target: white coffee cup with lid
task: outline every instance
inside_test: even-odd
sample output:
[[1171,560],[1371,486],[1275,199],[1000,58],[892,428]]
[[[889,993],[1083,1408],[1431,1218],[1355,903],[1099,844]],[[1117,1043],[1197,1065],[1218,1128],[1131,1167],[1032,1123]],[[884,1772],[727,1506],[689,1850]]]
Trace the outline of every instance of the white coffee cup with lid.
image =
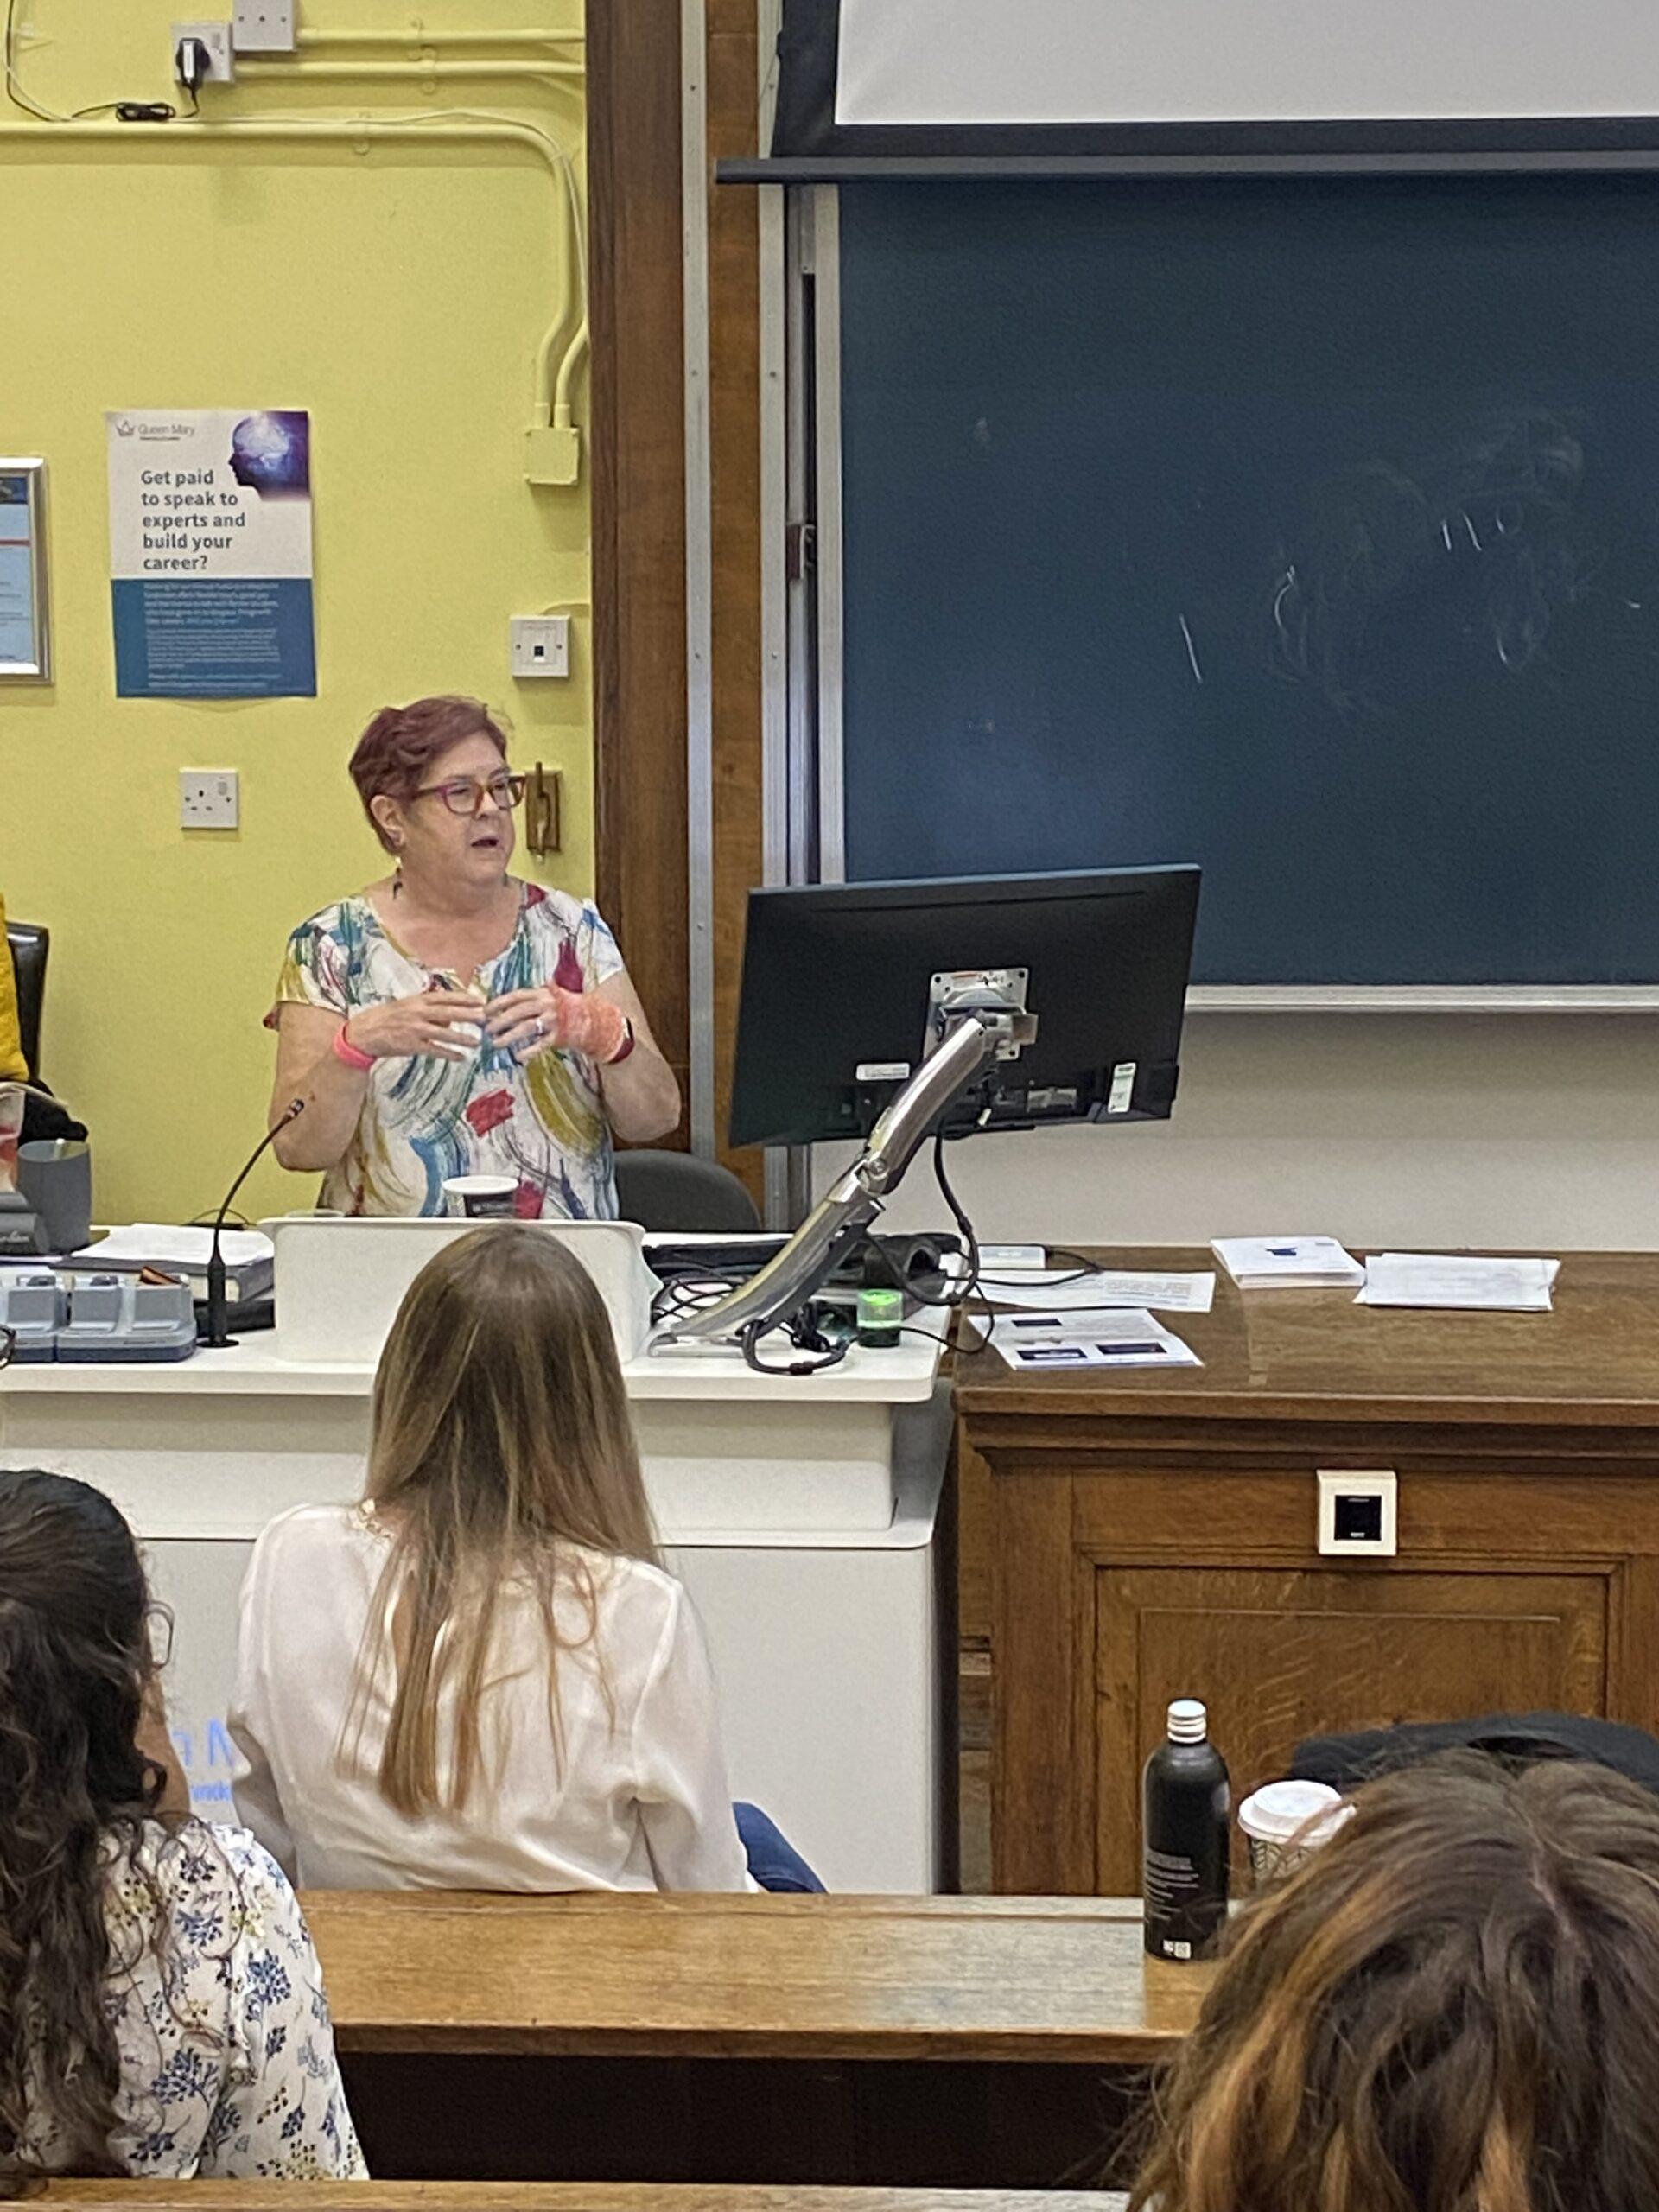
[[1248,1842],[1252,1875],[1258,1884],[1291,1872],[1334,1834],[1351,1810],[1334,1788],[1316,1781],[1292,1778],[1264,1784],[1243,1801],[1239,1808],[1238,1823]]
[[449,1216],[484,1219],[513,1217],[518,1185],[513,1178],[505,1175],[471,1174],[446,1178],[442,1185],[446,1211]]

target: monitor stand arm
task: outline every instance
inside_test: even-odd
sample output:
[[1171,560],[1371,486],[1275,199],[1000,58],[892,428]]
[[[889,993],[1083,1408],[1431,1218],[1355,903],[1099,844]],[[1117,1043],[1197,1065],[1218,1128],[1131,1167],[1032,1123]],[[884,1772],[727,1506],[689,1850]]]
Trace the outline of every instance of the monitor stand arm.
[[847,1244],[877,1217],[941,1113],[998,1053],[1003,1041],[989,1021],[970,1012],[898,1092],[880,1116],[861,1155],[823,1197],[787,1243],[746,1284],[717,1302],[672,1322],[664,1334],[668,1341],[734,1340],[750,1326],[771,1325],[792,1314],[826,1280]]

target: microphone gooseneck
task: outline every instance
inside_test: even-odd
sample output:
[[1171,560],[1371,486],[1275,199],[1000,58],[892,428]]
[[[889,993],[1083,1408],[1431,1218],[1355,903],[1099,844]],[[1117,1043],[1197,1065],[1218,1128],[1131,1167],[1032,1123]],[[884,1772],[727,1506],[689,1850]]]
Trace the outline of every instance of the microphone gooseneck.
[[223,1230],[232,1203],[255,1166],[283,1130],[292,1123],[306,1109],[303,1097],[290,1101],[249,1157],[226,1193],[215,1218],[207,1276],[207,1288],[206,1332],[200,1341],[207,1348],[225,1348],[233,1342],[228,1332],[228,1308],[226,1272],[221,1245]]

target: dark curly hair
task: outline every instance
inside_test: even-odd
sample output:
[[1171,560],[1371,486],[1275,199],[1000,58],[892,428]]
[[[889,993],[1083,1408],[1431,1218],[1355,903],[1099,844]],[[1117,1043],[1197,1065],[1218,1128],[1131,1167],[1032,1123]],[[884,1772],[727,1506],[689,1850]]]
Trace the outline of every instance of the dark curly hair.
[[1160,2131],[1129,2201],[1135,2212],[1647,2212],[1659,2200],[1659,1801],[1629,1779],[1598,1766],[1548,1760],[1517,1772],[1496,1759],[1461,1752],[1370,1782],[1357,1792],[1349,1820],[1300,1870],[1243,1907],[1225,1937],[1224,1963],[1163,2093]]
[[30,2146],[52,2135],[54,2163],[91,2177],[121,2172],[110,2148],[121,2079],[120,2056],[104,1999],[115,1961],[105,1916],[111,1853],[131,1855],[162,1798],[166,1776],[136,1747],[152,1664],[149,1643],[149,1592],[130,1529],[111,1501],[86,1484],[48,1471],[0,1470],[0,2196],[23,2194],[41,2174]]

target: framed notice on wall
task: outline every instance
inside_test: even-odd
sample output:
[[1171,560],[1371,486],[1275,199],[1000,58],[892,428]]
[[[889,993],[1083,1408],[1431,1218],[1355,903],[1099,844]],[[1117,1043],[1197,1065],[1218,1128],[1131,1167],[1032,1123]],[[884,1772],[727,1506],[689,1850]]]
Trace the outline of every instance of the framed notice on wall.
[[50,655],[45,538],[45,462],[40,458],[0,458],[0,682],[44,682],[50,679]]

